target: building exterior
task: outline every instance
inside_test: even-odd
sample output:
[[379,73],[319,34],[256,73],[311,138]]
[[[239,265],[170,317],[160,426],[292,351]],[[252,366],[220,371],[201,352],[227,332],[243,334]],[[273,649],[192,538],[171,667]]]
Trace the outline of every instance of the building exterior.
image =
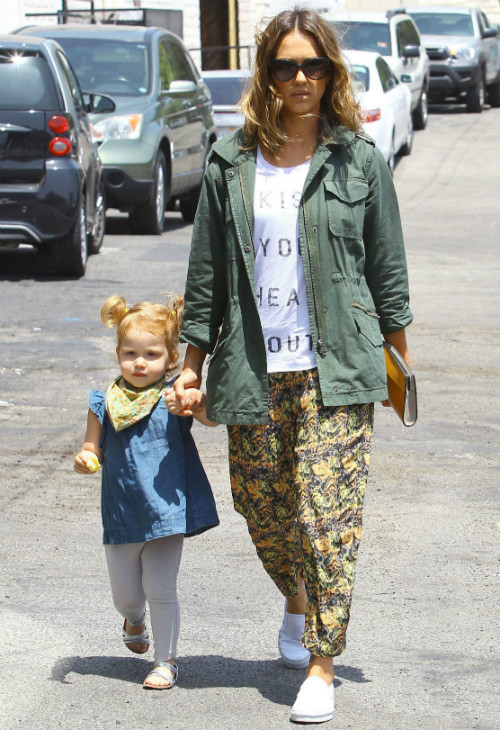
[[[143,10],[155,18],[155,11],[170,11],[169,27],[183,37],[185,45],[192,51],[199,68],[248,68],[251,64],[255,30],[278,12],[297,4],[313,8],[344,11],[355,10],[384,10],[405,5],[401,0],[325,0],[275,0],[178,0],[12,0],[2,8],[2,32],[8,32],[25,24],[57,22],[55,14],[65,8],[72,13],[71,21],[84,22],[93,8],[96,20],[111,16],[119,20],[130,19],[134,10],[137,18],[144,17]],[[480,0],[476,2],[465,0],[411,0],[411,6],[432,4],[472,6],[477,5],[486,12],[491,22],[500,23],[500,0]],[[148,24],[159,24],[157,14],[154,22]],[[121,9],[129,9],[126,13]]]

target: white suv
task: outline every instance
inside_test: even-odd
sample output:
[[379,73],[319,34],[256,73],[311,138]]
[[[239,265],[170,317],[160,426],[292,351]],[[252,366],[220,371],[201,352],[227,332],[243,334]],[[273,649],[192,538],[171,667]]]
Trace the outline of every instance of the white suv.
[[429,60],[418,29],[413,19],[402,10],[388,10],[386,14],[379,12],[354,12],[343,14],[329,11],[324,18],[333,24],[341,41],[341,46],[348,49],[377,52],[388,62],[398,79],[408,84],[411,91],[413,122],[414,128],[418,130],[424,129],[427,123],[428,112],[427,107],[427,94],[429,82]]

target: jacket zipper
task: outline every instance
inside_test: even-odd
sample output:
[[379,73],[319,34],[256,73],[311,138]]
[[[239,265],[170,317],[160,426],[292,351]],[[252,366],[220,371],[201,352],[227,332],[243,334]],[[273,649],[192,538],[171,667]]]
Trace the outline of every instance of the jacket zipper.
[[321,357],[325,357],[326,353],[326,349],[321,334],[321,330],[319,320],[317,294],[314,271],[309,244],[307,220],[302,202],[302,207],[304,219],[305,234],[307,251],[310,271],[314,308],[315,320],[318,334],[317,349]]
[[255,245],[252,227],[251,228],[250,222],[250,218],[248,212],[247,205],[241,172],[241,169],[238,169],[238,173],[240,184],[244,209],[250,233],[252,244],[254,256],[255,258]]

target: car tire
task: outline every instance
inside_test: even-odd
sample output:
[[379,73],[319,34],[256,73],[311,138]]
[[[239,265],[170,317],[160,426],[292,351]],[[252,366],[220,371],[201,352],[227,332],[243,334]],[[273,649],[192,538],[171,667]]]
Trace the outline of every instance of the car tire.
[[485,86],[483,73],[481,72],[478,83],[466,90],[466,109],[468,113],[481,113],[485,102]]
[[85,274],[88,257],[87,235],[86,228],[86,210],[85,195],[82,193],[77,217],[70,233],[52,244],[52,255],[57,274],[62,276],[77,277],[81,277]]
[[98,191],[95,207],[94,222],[92,231],[88,237],[87,245],[89,255],[97,254],[101,248],[105,232],[106,215],[105,194],[103,187],[101,185]]
[[428,99],[427,92],[425,88],[423,88],[416,108],[413,113],[413,126],[414,130],[422,130],[426,128],[428,120]]
[[488,87],[488,100],[492,108],[496,108],[500,107],[500,79],[498,81]]
[[153,189],[151,199],[149,203],[134,208],[129,215],[129,222],[132,233],[139,234],[162,235],[164,228],[164,217],[167,198],[167,170],[165,156],[160,150],[157,157],[154,169],[154,174]]
[[400,150],[400,154],[404,156],[408,156],[411,154],[413,142],[414,131],[413,119],[410,113],[406,139]]

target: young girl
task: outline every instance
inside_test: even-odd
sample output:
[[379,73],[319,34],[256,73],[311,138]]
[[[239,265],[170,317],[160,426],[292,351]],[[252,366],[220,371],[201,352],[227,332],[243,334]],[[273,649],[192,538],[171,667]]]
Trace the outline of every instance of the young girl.
[[[146,600],[149,604],[155,650],[155,666],[145,679],[143,687],[153,689],[171,689],[177,682],[176,647],[179,630],[179,611],[176,583],[184,536],[196,535],[219,524],[212,492],[190,432],[192,418],[181,418],[168,412],[167,374],[176,364],[178,357],[177,345],[184,301],[180,296],[167,305],[140,302],[129,309],[123,296],[110,296],[101,308],[101,318],[106,328],[117,327],[118,343],[116,350],[121,374],[111,383],[106,392],[90,391],[86,441],[74,460],[75,471],[86,475],[102,465],[102,500],[103,538],[114,603],[124,619],[123,640],[128,649],[141,655],[149,648],[149,634],[145,624]],[[203,393],[190,393],[200,409],[196,414],[197,420],[208,426],[218,425],[207,419]]]

